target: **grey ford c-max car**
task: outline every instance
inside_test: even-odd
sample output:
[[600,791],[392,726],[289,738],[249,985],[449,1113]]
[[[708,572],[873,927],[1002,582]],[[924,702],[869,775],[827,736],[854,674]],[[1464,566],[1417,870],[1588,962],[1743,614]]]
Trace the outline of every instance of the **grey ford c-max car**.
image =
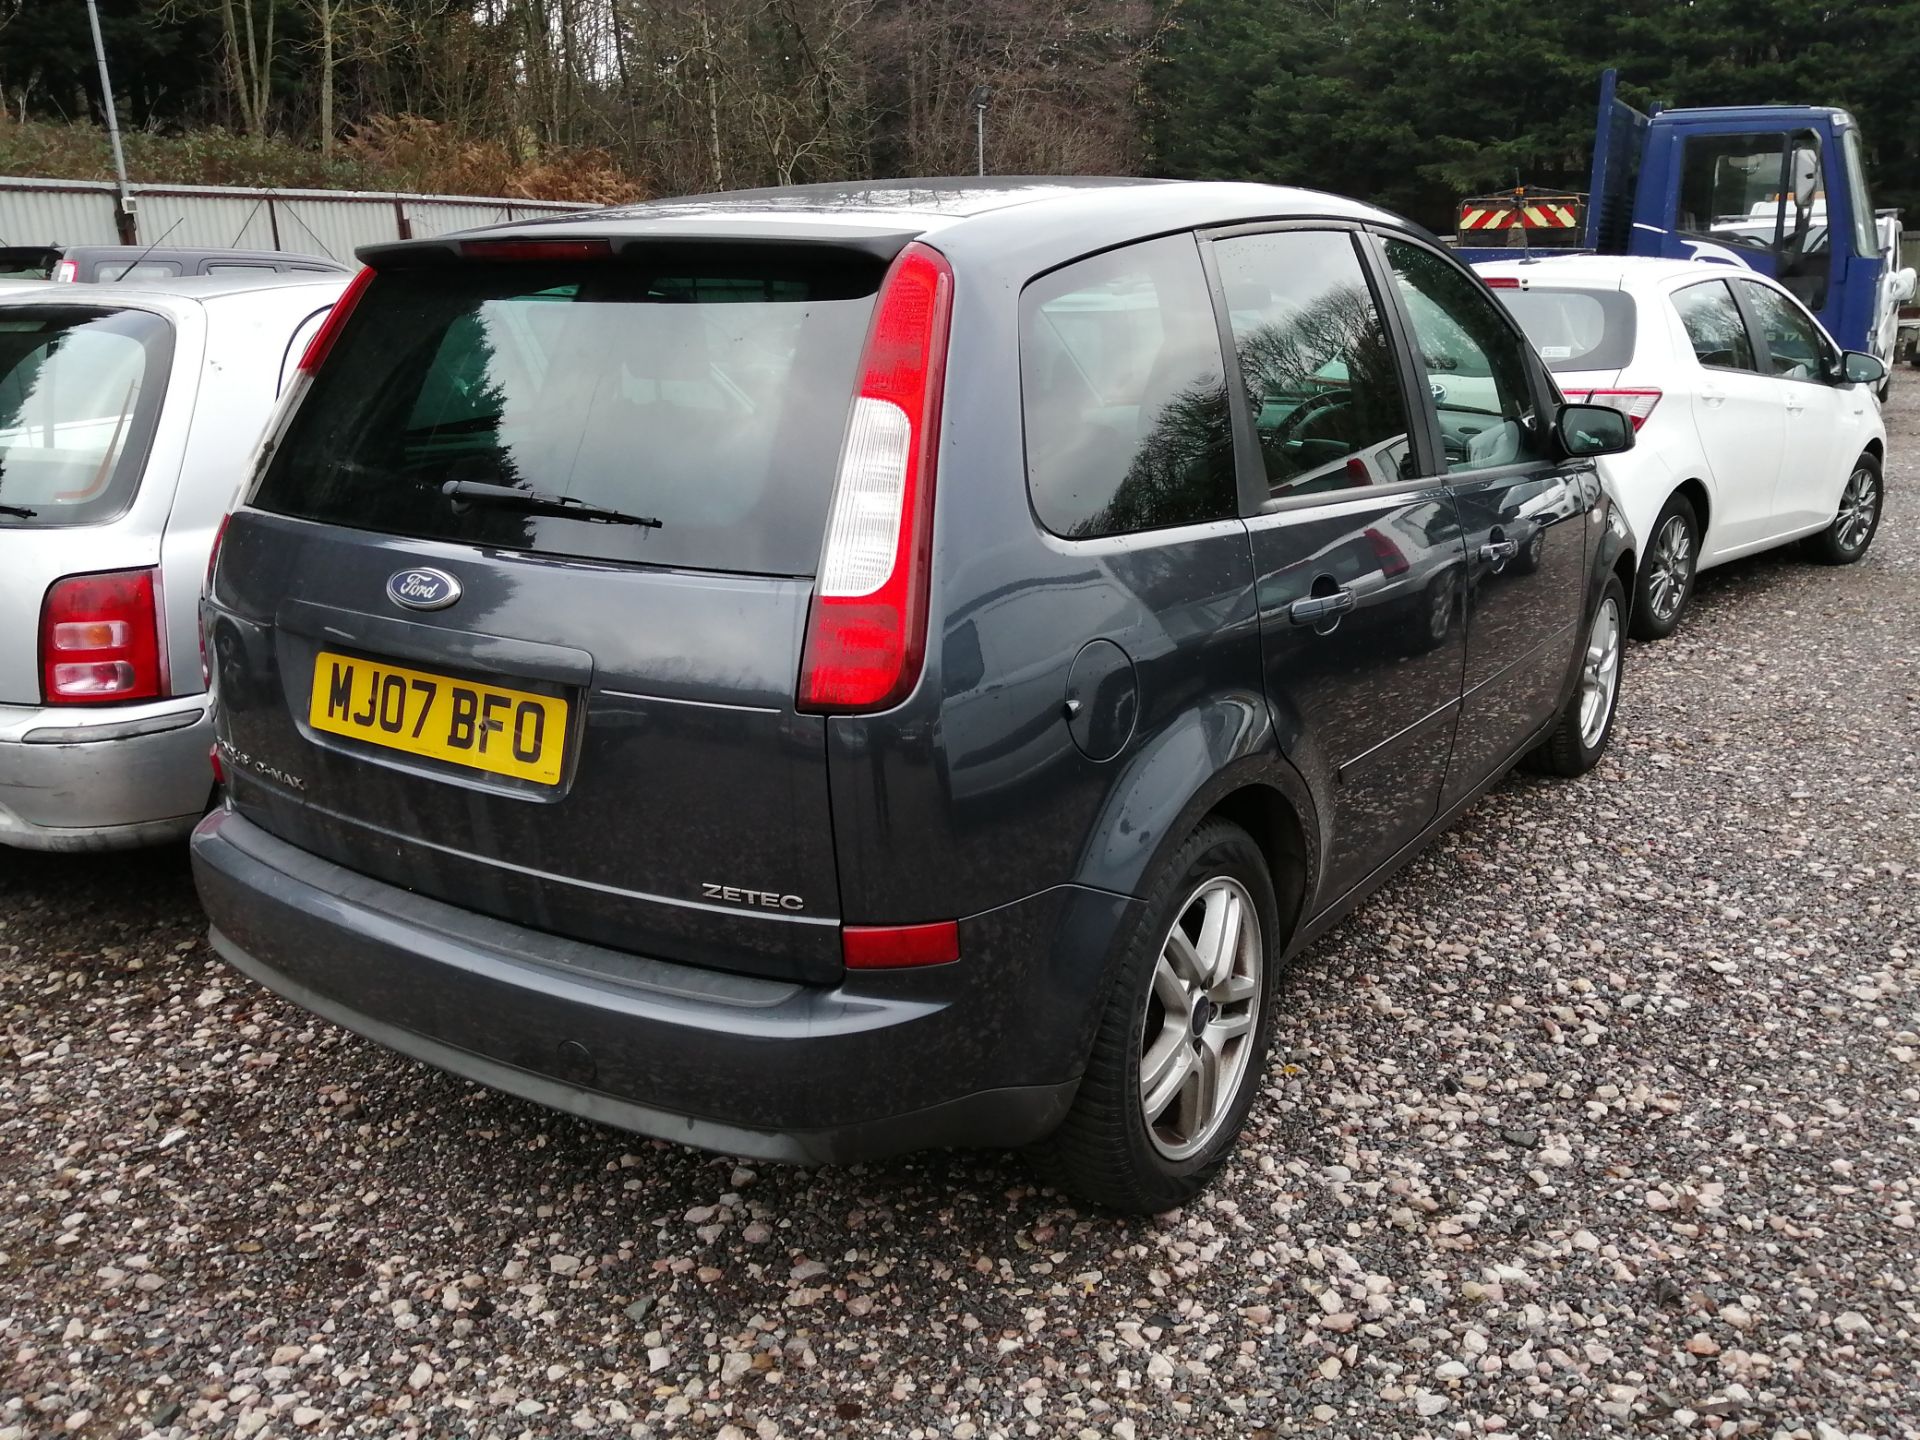
[[1281,960],[1324,930],[1520,759],[1569,775],[1595,764],[1613,724],[1631,544],[1591,460],[1632,442],[1619,412],[1564,404],[1508,316],[1470,272],[1392,215],[1327,195],[1241,184],[949,181],[788,190],[662,203],[377,249],[307,357],[306,391],[284,410],[218,551],[203,612],[227,794],[192,846],[215,948],[238,968],[312,1011],[447,1070],[613,1125],[744,1155],[818,1163],[936,1145],[1029,1146],[1063,1187],[1111,1207],[1161,1210],[1196,1193],[1224,1160],[1260,1085]]

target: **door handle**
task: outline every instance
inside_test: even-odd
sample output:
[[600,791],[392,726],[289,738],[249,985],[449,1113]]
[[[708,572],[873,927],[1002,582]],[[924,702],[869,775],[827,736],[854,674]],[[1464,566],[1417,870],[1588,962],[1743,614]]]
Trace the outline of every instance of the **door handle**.
[[1485,543],[1480,546],[1478,553],[1481,560],[1490,563],[1498,563],[1514,557],[1518,553],[1519,545],[1517,541],[1504,539]]
[[1289,619],[1294,625],[1317,626],[1330,618],[1353,608],[1356,600],[1350,589],[1342,587],[1328,594],[1310,596],[1292,602],[1289,608]]
[[1804,400],[1791,393],[1785,399],[1785,409],[1791,413],[1798,413],[1806,409]]
[[1725,393],[1717,390],[1701,390],[1700,397],[1707,406],[1716,408],[1724,404],[1727,397]]

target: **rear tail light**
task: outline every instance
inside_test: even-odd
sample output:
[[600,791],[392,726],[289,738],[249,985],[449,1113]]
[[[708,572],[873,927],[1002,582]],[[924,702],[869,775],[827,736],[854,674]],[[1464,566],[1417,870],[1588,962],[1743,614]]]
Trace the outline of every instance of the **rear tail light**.
[[605,240],[472,240],[461,242],[460,251],[463,258],[482,261],[556,261],[561,262],[609,259],[612,254],[611,243]]
[[231,512],[226,512],[218,523],[213,539],[209,555],[204,583],[204,588],[210,588],[213,575],[227,527],[231,519]]
[[156,571],[144,569],[70,577],[57,581],[46,594],[42,609],[40,643],[43,697],[46,703],[108,703],[157,698],[163,694],[162,659],[156,600]]
[[65,283],[76,283],[78,278],[78,265],[76,261],[68,259],[59,261],[53,266],[49,277],[50,281]]
[[843,959],[846,967],[852,969],[904,968],[952,963],[959,958],[957,922],[946,921],[928,924],[897,926],[847,926],[843,928]]
[[1364,533],[1364,537],[1370,547],[1383,575],[1390,578],[1406,573],[1410,568],[1410,564],[1401,548],[1389,537],[1377,528],[1368,528]]
[[218,744],[216,744],[209,749],[209,761],[215,784],[224,786],[226,782],[226,775]]
[[332,348],[340,331],[376,273],[370,267],[362,267],[334,303],[326,318],[311,339],[298,367],[301,372],[310,375],[316,371]]
[[883,282],[863,357],[862,377],[844,443],[806,635],[797,702],[803,711],[844,713],[884,709],[905,697],[919,677],[925,646],[935,464],[953,284],[952,270],[940,253],[915,242],[900,253]]
[[1635,432],[1639,431],[1653,412],[1664,392],[1657,389],[1636,388],[1632,389],[1600,389],[1589,392],[1580,402],[1617,409],[1627,414]]

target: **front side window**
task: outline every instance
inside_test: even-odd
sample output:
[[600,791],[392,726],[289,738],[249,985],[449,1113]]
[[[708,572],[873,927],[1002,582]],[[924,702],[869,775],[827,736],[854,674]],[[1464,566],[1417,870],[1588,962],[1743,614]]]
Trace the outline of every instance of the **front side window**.
[[1716,280],[1689,286],[1674,293],[1673,302],[1685,328],[1693,351],[1700,364],[1715,368],[1754,371],[1758,369],[1754,349],[1743,318],[1727,282]]
[[[1851,126],[1842,132],[1842,145],[1852,208],[1855,254],[1864,257],[1877,254],[1880,248],[1875,229],[1875,214],[1871,202],[1859,131]],[[1890,262],[1897,267],[1897,256]]]
[[1215,242],[1214,251],[1234,335],[1239,373],[1255,422],[1269,490],[1274,499],[1352,487],[1395,483],[1409,475],[1409,421],[1392,345],[1350,234],[1331,231],[1289,231],[1229,238]]
[[1448,470],[1458,474],[1548,458],[1548,453],[1535,410],[1523,340],[1490,295],[1454,263],[1428,249],[1399,240],[1387,240],[1386,253],[1408,313],[1425,381],[1438,414]]
[[1067,538],[1088,538],[1231,518],[1238,509],[1224,369],[1212,302],[1192,236],[1174,236],[1132,245],[1063,267],[1028,285],[1021,306],[1021,377],[1029,486],[1035,512],[1048,530]]
[[0,306],[0,528],[61,526],[104,521],[124,512],[136,492],[164,395],[172,350],[172,329],[161,316],[134,310],[106,311],[76,307]]
[[1750,281],[1740,281],[1744,296],[1752,310],[1770,356],[1772,373],[1780,377],[1812,381],[1822,381],[1837,358],[1815,321],[1787,298],[1768,286]]

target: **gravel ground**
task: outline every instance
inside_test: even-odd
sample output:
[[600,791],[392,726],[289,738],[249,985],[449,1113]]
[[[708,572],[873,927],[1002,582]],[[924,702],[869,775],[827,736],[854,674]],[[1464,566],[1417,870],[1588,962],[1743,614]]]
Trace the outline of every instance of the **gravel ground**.
[[817,1173],[735,1163],[568,1120],[402,1061],[280,1003],[211,959],[182,858],[0,858],[0,1435],[745,1436],[1609,1435],[1920,1436],[1920,1012],[1920,466],[1920,380],[1901,375],[1888,520],[1867,563],[1840,572],[1768,556],[1709,575],[1678,638],[1633,651],[1612,756],[1580,783],[1509,782],[1291,973],[1273,1068],[1237,1160],[1205,1203],[1143,1224],[1069,1207],[1008,1157],[947,1155]]

